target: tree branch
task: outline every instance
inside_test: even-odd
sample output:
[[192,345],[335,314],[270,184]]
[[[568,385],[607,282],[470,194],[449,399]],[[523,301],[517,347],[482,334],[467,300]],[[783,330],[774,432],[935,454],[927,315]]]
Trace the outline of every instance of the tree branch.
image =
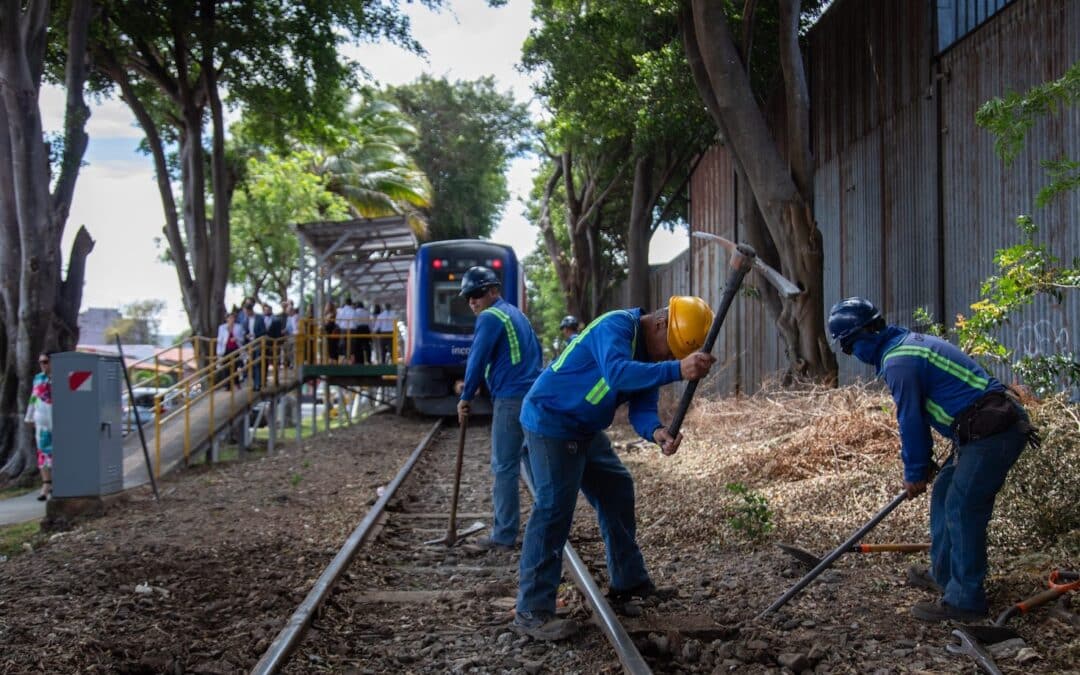
[[68,25],[68,55],[65,72],[66,107],[64,124],[65,132],[63,153],[59,175],[52,196],[52,213],[56,222],[63,224],[67,221],[76,181],[88,143],[88,136],[85,130],[90,111],[84,100],[84,87],[88,71],[87,60],[87,45],[92,6],[91,0],[73,0]]
[[809,126],[809,93],[799,43],[800,0],[779,0],[780,23],[779,28],[779,49],[784,78],[787,103],[788,158],[791,165],[793,178],[805,202],[811,205],[813,198],[813,162]]

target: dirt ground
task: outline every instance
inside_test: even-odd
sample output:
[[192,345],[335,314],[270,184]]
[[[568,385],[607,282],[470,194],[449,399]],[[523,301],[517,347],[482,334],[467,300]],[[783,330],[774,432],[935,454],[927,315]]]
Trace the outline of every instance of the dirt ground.
[[[611,431],[618,451],[637,481],[638,538],[656,583],[678,587],[678,596],[627,620],[657,627],[637,634],[637,644],[656,672],[976,673],[970,660],[946,653],[950,626],[919,623],[909,615],[910,605],[933,596],[902,584],[908,564],[925,564],[926,555],[847,555],[778,613],[766,619],[754,618],[805,571],[773,545],[785,541],[824,555],[892,498],[901,486],[895,430],[887,398],[864,391],[704,402],[687,419],[685,445],[675,457],[662,457],[654,446],[638,441],[623,423]],[[242,672],[250,669],[401,461],[431,425],[380,415],[361,428],[333,432],[271,458],[186,471],[165,482],[160,507],[143,492],[105,515],[0,565],[0,672]],[[1067,614],[1043,609],[1013,621],[1027,644],[995,656],[1004,673],[1080,672],[1080,630]],[[1039,549],[994,544],[988,585],[993,613],[1044,588],[1049,569],[1077,567],[1074,547]],[[582,662],[562,655],[597,648],[596,629],[590,627],[565,644],[523,647],[530,655],[529,672],[569,672]],[[865,541],[927,541],[927,498],[903,504]],[[581,502],[572,539],[604,588],[603,551],[592,511]],[[491,661],[459,662],[461,672],[504,672]],[[755,540],[745,533],[766,516],[773,528]],[[736,482],[764,500],[752,502],[725,487]],[[434,672],[419,661],[402,667],[400,672]],[[616,672],[614,656],[610,662],[584,672]],[[494,628],[492,650],[500,648],[503,631]],[[568,590],[572,612],[582,603]],[[742,531],[732,524],[742,515]]]

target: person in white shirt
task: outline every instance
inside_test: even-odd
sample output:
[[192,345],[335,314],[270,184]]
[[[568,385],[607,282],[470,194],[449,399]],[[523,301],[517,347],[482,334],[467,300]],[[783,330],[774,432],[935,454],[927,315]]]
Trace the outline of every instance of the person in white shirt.
[[342,304],[337,313],[337,320],[338,328],[342,335],[339,342],[340,346],[339,351],[344,357],[347,363],[355,363],[355,353],[352,352],[351,334],[354,329],[355,323],[354,319],[355,315],[352,300],[350,296],[346,296]]
[[371,320],[372,316],[370,312],[365,306],[364,301],[358,301],[354,309],[354,331],[358,336],[354,338],[353,347],[353,354],[357,356],[361,364],[368,364],[371,360],[371,339],[366,335],[372,332]]
[[391,334],[394,329],[396,315],[389,302],[382,311],[378,314],[376,322],[377,326],[376,331],[381,334],[379,341],[379,346],[377,357],[381,363],[389,363],[392,353],[392,341],[395,337]]

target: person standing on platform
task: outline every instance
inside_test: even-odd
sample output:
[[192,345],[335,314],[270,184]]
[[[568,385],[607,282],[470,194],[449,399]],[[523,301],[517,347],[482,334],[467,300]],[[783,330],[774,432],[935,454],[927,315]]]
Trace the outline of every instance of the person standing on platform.
[[489,550],[509,551],[516,547],[520,525],[519,484],[520,463],[524,455],[523,446],[524,437],[519,419],[523,398],[539,374],[542,362],[542,352],[538,338],[524,314],[501,297],[501,283],[492,269],[477,266],[469,269],[462,278],[460,295],[465,297],[477,319],[457,409],[460,423],[464,423],[482,381],[486,382],[493,404],[491,468],[494,476],[493,495],[494,516],[491,536],[481,541],[481,546]]

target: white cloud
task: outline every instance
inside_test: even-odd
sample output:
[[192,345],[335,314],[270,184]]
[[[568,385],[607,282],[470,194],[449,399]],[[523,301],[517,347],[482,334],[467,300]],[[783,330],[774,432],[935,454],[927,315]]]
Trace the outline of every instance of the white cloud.
[[[134,117],[126,105],[116,97],[97,103],[88,100],[92,111],[87,126],[88,135],[92,138],[127,138],[138,139],[144,137],[141,129],[137,127]],[[65,106],[65,94],[62,88],[50,85],[42,87],[39,101],[43,125],[46,131],[57,131],[62,129]]]

